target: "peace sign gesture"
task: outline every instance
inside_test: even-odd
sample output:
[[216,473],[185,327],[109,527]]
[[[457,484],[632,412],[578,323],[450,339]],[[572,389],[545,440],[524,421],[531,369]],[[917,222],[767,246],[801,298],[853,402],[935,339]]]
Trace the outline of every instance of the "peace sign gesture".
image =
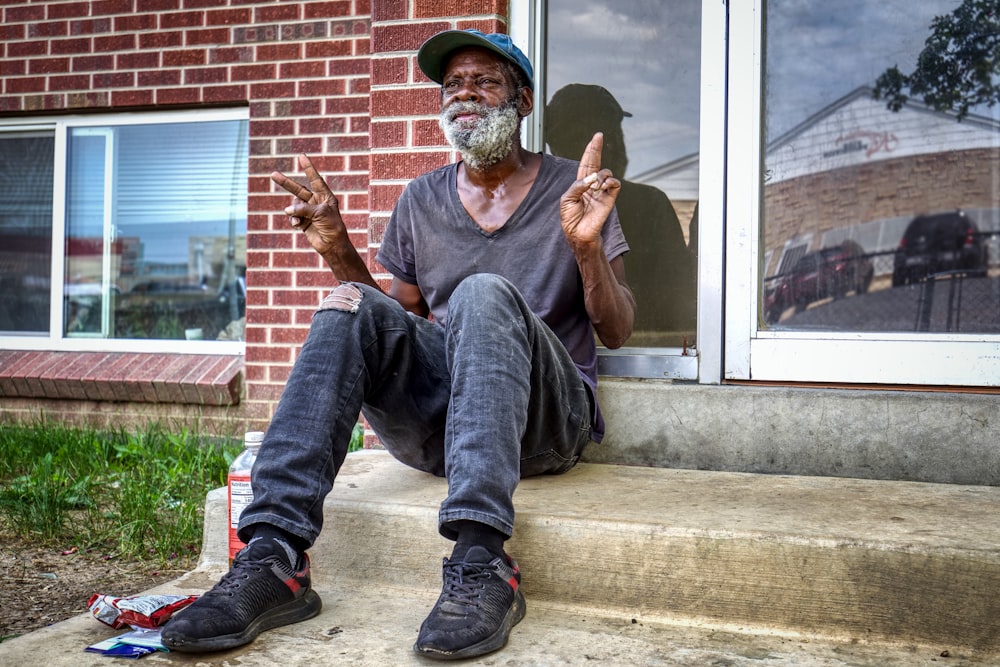
[[304,171],[309,183],[308,187],[301,184],[277,171],[271,173],[271,179],[297,199],[283,211],[289,216],[291,226],[305,232],[306,237],[315,250],[325,257],[345,244],[350,244],[348,233],[339,210],[339,202],[323,178],[315,168],[307,155],[301,153],[297,160],[299,167]]
[[360,282],[374,286],[378,286],[357,251],[352,245],[347,228],[339,210],[339,202],[307,155],[301,154],[296,162],[306,175],[309,185],[305,186],[277,171],[271,173],[271,180],[296,198],[284,211],[289,217],[291,226],[302,231],[311,245],[323,258],[330,267],[338,280]]

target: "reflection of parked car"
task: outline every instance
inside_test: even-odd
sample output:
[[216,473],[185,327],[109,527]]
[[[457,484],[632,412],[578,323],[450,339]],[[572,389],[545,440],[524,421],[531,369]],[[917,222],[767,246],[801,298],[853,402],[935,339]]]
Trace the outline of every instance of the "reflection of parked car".
[[132,294],[165,295],[190,295],[192,294],[203,295],[208,293],[208,286],[203,283],[195,283],[160,281],[152,281],[135,285],[131,291]]
[[942,271],[963,270],[974,272],[985,272],[987,261],[987,249],[976,225],[962,211],[918,216],[909,223],[894,256],[893,287],[921,281],[928,275]]
[[862,247],[854,241],[845,240],[841,244],[803,255],[784,279],[765,297],[765,311],[768,321],[775,322],[787,307],[794,305],[797,311],[804,310],[810,303],[831,297],[838,299],[843,297],[850,291],[860,294],[867,292],[872,281],[874,273],[873,265]]

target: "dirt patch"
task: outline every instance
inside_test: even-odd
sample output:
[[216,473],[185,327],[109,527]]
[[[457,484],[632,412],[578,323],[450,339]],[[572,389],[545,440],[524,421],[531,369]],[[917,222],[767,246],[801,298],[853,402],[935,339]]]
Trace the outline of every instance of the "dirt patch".
[[172,580],[196,566],[196,557],[180,557],[171,563],[169,568],[159,568],[146,563],[118,559],[98,550],[83,550],[71,547],[61,549],[28,545],[21,540],[0,533],[0,640],[32,631],[86,612],[88,599],[92,594],[133,595]]

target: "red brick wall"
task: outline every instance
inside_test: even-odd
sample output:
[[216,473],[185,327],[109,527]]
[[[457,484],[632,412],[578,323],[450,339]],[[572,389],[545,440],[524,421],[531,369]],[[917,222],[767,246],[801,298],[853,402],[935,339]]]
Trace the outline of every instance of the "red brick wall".
[[[30,1],[0,0],[0,116],[17,116],[88,111],[160,110],[214,106],[248,106],[250,119],[245,396],[230,418],[253,427],[266,427],[308,328],[314,306],[334,282],[328,269],[280,214],[290,198],[273,187],[268,176],[274,169],[295,173],[294,155],[308,152],[338,195],[355,244],[380,280],[389,280],[372,259],[392,206],[408,179],[453,159],[436,126],[439,92],[416,68],[415,52],[423,40],[441,29],[475,27],[488,31],[505,31],[506,0],[70,0]],[[119,404],[117,409],[127,413],[131,404]]]

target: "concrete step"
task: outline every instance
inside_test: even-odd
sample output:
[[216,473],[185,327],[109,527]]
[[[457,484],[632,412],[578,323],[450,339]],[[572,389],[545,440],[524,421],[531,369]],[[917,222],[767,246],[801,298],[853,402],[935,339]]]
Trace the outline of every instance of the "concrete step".
[[[939,644],[1000,651],[1000,488],[825,478],[723,473],[584,464],[565,475],[524,480],[516,493],[517,525],[507,550],[520,562],[526,598],[554,606],[653,621],[726,628],[790,632],[841,639]],[[437,506],[446,493],[446,482],[404,467],[382,451],[350,456],[325,507],[327,525],[312,552],[314,569],[342,579],[425,590],[440,581],[440,560],[451,548],[436,532]],[[212,540],[225,535],[224,496],[214,500]],[[225,553],[221,542],[210,549],[220,565]]]
[[[489,665],[568,665],[585,664],[788,666],[1000,665],[1000,488],[672,470],[583,463],[565,476],[525,480],[517,490],[517,528],[508,548],[520,563],[529,612],[502,653],[466,664]],[[351,454],[325,507],[327,525],[312,552],[315,588],[324,599],[324,611],[314,620],[266,633],[250,646],[215,656],[152,655],[146,663],[271,665],[278,664],[427,665],[410,651],[418,627],[440,591],[440,559],[450,547],[436,532],[437,509],[447,483],[406,468],[381,451]],[[85,615],[0,645],[0,664],[107,665],[107,659],[82,653],[82,647],[114,633]],[[207,499],[204,549],[198,570],[162,589],[197,593],[211,586],[226,568],[225,493],[217,489]]]
[[[900,644],[891,645],[822,640],[813,637],[753,633],[635,620],[621,616],[593,615],[529,600],[526,618],[512,632],[509,643],[502,651],[459,664],[480,667],[576,667],[581,665],[667,667],[994,667],[998,657],[972,651]],[[418,657],[411,648],[422,620],[437,596],[438,590],[397,589],[374,584],[358,586],[359,581],[339,582],[330,577],[318,577],[313,584],[325,603],[320,615],[308,621],[266,632],[251,644],[231,651],[200,655],[158,653],[142,658],[141,665],[180,665],[196,667],[253,667],[335,665],[358,667],[427,667],[434,662]],[[30,667],[111,667],[117,661],[82,651],[85,646],[120,633],[102,626],[90,616],[82,615],[22,637],[0,643],[0,664]],[[158,588],[156,592],[196,593],[213,584],[220,572],[198,571],[177,582]]]

